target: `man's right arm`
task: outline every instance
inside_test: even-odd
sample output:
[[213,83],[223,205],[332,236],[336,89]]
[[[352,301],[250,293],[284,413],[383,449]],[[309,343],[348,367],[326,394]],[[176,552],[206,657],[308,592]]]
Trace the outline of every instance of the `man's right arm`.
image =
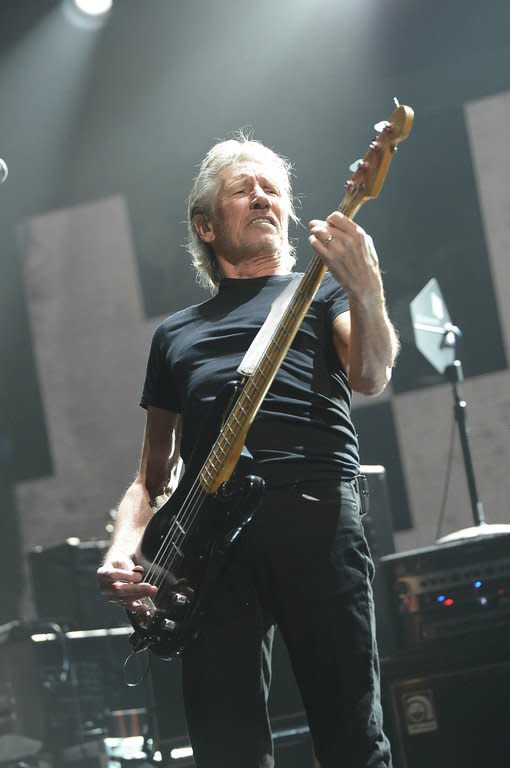
[[181,421],[180,415],[149,405],[140,465],[134,480],[127,490],[118,507],[111,545],[105,557],[104,562],[97,572],[100,591],[110,601],[122,603],[130,608],[132,601],[154,594],[157,590],[154,586],[143,582],[143,567],[135,565],[134,555],[147,524],[153,514],[158,497],[166,498],[172,493],[178,481],[181,464],[179,452],[180,447]]

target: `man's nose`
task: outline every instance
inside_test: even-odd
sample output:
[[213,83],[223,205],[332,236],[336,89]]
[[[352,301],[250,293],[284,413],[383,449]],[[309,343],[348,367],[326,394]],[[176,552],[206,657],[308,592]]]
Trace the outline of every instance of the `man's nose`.
[[257,209],[270,207],[270,197],[261,186],[257,184],[253,189],[251,203],[251,207]]

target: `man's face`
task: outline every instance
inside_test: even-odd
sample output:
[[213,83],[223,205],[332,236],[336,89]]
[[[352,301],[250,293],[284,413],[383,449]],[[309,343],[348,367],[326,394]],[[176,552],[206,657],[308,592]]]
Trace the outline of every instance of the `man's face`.
[[223,258],[232,263],[237,263],[254,255],[271,256],[286,249],[288,238],[288,201],[280,188],[273,172],[266,165],[250,162],[246,162],[228,167],[221,172],[218,192],[212,217],[208,224],[209,230],[208,242],[213,248],[217,257]]

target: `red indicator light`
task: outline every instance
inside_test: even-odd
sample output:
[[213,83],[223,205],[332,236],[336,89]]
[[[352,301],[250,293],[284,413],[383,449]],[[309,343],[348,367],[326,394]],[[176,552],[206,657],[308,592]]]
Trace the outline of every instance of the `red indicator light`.
[[454,600],[452,598],[448,598],[444,600],[443,604],[446,606],[451,606],[454,604]]
[[505,593],[505,589],[502,587],[501,587],[497,589],[497,595],[500,596],[504,595]]

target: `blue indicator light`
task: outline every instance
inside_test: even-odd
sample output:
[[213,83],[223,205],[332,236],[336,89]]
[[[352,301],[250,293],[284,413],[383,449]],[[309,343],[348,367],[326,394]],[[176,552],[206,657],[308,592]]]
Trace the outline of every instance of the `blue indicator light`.
[[446,596],[442,594],[438,596],[437,595],[436,601],[439,603],[443,603],[446,598]]
[[483,582],[479,580],[478,580],[473,583],[473,587],[476,589],[478,589],[482,586]]

